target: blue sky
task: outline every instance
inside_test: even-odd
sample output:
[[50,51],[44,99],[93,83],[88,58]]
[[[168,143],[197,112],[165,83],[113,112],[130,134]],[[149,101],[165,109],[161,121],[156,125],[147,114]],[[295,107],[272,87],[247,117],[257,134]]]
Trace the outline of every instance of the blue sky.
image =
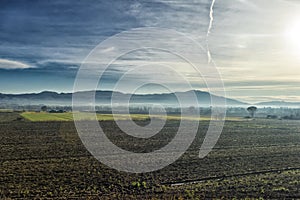
[[[204,46],[208,43],[212,58],[221,74],[225,85],[225,89],[228,97],[251,102],[281,99],[291,101],[300,101],[300,57],[300,40],[293,36],[297,35],[300,24],[300,1],[292,0],[216,0],[213,9],[213,24],[208,38],[207,31],[211,19],[210,12],[211,0],[168,0],[152,1],[119,0],[111,1],[103,0],[73,1],[69,0],[63,1],[55,0],[51,1],[1,0],[0,7],[0,93],[11,93],[39,92],[45,90],[64,92],[72,91],[74,79],[79,66],[84,59],[94,47],[107,38],[123,31],[141,27],[156,27],[173,29],[187,34]],[[104,89],[109,89],[126,68],[126,63],[119,62],[113,66],[103,79],[104,83]],[[139,54],[138,59],[142,62],[148,59],[149,54]],[[130,82],[142,77],[144,73],[139,73],[131,76]],[[205,86],[200,83],[195,85],[195,89],[206,90]],[[168,56],[162,58],[174,63]],[[172,77],[164,76],[166,80],[172,81]],[[186,88],[181,88],[178,81],[178,91]],[[184,65],[178,67],[185,69]],[[151,92],[157,92],[152,88]],[[126,93],[126,87],[123,88]]]

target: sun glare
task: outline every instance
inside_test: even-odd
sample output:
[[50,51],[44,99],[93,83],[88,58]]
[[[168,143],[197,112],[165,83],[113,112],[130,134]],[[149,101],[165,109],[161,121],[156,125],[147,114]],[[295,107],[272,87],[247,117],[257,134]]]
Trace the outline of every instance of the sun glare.
[[295,48],[296,48],[296,49],[300,54],[300,19],[289,26],[287,30],[285,36],[286,34],[286,37],[289,42],[289,44]]

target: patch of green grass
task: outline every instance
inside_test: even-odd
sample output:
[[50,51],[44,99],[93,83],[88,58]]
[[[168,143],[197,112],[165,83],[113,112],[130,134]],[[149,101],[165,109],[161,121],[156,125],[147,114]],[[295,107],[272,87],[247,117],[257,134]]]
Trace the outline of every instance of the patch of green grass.
[[[57,113],[35,112],[25,112],[21,114],[21,116],[28,120],[33,121],[73,121],[73,113],[71,112],[61,113]],[[97,114],[97,119],[100,121],[124,120],[127,120],[131,118],[134,120],[145,120],[149,119],[149,115],[147,114],[114,114],[116,115],[108,114]],[[89,120],[93,119],[93,114],[91,113],[79,113],[76,118],[79,119],[85,120]],[[211,119],[210,116],[202,116],[200,117],[183,117],[184,120],[200,120],[207,121]],[[166,120],[181,120],[181,116],[179,115],[168,115]],[[240,121],[244,119],[233,117],[228,117],[230,118],[226,118],[226,120],[236,121]],[[159,115],[153,115],[154,118],[161,118],[161,119],[165,118],[165,116]]]
[[38,113],[34,112],[25,112],[20,115],[23,117],[31,121],[72,121],[73,119],[73,117],[72,113],[48,113],[42,112]]
[[12,113],[14,111],[11,109],[0,109],[0,113],[3,112]]
[[[54,113],[38,112],[40,113],[34,112],[25,112],[21,114],[21,116],[31,121],[36,121],[34,122],[41,121],[73,121],[73,113],[69,112],[65,113]],[[101,121],[111,121],[115,119],[116,120],[125,120],[130,119],[130,117],[135,120],[144,120],[149,118],[149,116],[145,114],[134,114],[130,115],[122,114],[118,114],[113,116],[112,114],[97,114],[97,119]],[[84,120],[90,119],[94,119],[92,118],[93,116],[89,113],[79,113],[81,114],[77,117],[80,119],[86,119]]]

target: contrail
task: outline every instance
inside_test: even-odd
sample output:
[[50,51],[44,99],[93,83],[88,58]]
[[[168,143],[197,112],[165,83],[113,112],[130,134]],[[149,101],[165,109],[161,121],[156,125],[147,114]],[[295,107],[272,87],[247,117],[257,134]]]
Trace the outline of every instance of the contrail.
[[209,36],[213,23],[214,17],[213,19],[213,15],[214,9],[213,11],[214,8],[215,0],[212,0],[212,2],[210,8],[210,12],[209,17],[210,15],[210,21],[207,33],[207,38]]
[[206,40],[207,49],[208,63],[211,63],[212,60],[210,51],[209,49],[208,38],[211,32],[212,27],[214,18],[213,16],[214,10],[213,10],[214,8],[215,0],[212,0],[212,2],[210,8],[210,14],[209,12],[210,21],[209,26],[207,31]]

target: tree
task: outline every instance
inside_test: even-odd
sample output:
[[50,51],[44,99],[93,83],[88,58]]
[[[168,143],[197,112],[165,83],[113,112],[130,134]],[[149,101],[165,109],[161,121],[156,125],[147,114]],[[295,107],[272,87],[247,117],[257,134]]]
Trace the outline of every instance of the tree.
[[254,119],[254,115],[257,110],[257,107],[253,106],[251,106],[247,108],[247,110],[249,113],[252,119],[253,117]]
[[46,107],[48,106],[42,106],[41,109],[41,111],[46,112],[48,108]]

